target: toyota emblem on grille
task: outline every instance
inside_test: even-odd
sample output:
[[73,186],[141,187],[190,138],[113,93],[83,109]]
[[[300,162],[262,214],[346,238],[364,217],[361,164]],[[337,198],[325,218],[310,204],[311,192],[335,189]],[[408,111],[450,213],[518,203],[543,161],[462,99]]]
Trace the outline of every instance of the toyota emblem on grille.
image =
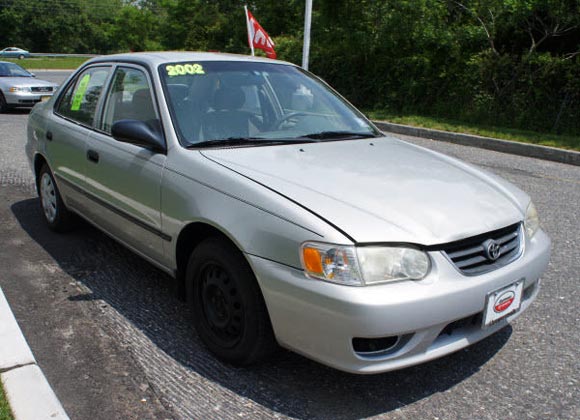
[[491,239],[489,239],[483,243],[483,245],[486,257],[490,260],[493,261],[497,260],[500,257],[501,253],[501,246],[495,240]]

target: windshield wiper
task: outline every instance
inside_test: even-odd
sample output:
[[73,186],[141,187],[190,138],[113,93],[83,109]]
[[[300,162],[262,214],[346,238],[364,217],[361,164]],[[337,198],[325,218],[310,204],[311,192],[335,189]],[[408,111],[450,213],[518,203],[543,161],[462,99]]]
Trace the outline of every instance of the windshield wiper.
[[346,131],[322,131],[324,132],[313,133],[300,136],[303,138],[315,139],[319,140],[342,139],[367,138],[375,138],[377,134],[371,133],[365,133]]
[[191,144],[186,147],[191,149],[211,147],[228,146],[238,146],[261,145],[283,144],[298,143],[305,143],[304,139],[300,138],[296,139],[271,139],[259,137],[231,137],[224,139],[219,139],[209,140]]

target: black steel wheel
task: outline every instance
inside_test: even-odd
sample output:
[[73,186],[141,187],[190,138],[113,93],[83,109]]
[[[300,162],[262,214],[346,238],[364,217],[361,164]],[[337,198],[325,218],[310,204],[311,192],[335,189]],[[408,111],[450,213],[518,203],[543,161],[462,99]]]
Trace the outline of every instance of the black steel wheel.
[[203,266],[199,278],[200,284],[198,290],[202,313],[204,321],[214,334],[216,340],[220,346],[227,348],[233,347],[240,341],[243,336],[244,328],[242,321],[244,318],[244,313],[243,302],[235,282],[231,280],[227,272],[222,266],[214,262],[208,261]]
[[7,103],[4,96],[2,92],[0,92],[0,113],[7,111],[8,107]]
[[237,365],[247,365],[263,359],[277,347],[264,300],[257,282],[247,262],[239,250],[225,238],[208,238],[195,248],[189,260],[186,281],[188,301],[192,306],[194,317],[194,325],[203,343],[221,360]]

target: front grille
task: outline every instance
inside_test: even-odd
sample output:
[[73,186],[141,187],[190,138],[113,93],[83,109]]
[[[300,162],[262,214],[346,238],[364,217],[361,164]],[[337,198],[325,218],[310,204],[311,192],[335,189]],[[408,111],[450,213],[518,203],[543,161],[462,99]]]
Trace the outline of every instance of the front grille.
[[43,92],[51,92],[53,91],[53,87],[48,86],[44,86],[42,87],[31,87],[31,91],[40,93]]
[[[442,246],[441,250],[449,259],[463,274],[470,275],[478,275],[495,270],[508,264],[520,256],[523,249],[522,245],[523,239],[523,230],[520,222],[513,225],[494,231],[462,240],[450,243]],[[494,259],[489,247],[493,243],[497,244],[496,249],[499,249],[499,257]]]

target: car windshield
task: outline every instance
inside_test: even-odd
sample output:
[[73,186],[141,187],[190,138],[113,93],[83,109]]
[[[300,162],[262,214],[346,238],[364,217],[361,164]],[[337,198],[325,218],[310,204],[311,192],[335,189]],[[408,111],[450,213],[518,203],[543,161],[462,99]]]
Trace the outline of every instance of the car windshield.
[[16,64],[7,62],[0,62],[0,77],[32,77],[32,75],[24,69]]
[[329,87],[308,73],[294,66],[271,63],[224,61],[165,63],[159,69],[167,100],[182,144],[187,147],[218,146],[228,144],[237,146],[252,145],[268,145],[287,142],[307,142],[377,137],[379,133],[364,116],[346,102]]

